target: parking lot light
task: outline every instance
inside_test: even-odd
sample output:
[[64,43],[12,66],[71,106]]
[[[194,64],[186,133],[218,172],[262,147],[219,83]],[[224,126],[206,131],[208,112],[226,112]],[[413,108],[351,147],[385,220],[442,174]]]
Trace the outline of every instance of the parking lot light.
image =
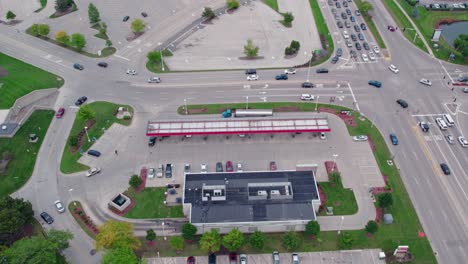
[[91,142],[88,132],[88,127],[86,126],[84,127],[85,131],[88,141],[89,142]]
[[248,105],[249,101],[248,100],[248,96],[246,96],[246,111],[248,109]]
[[338,232],[339,235],[341,232],[342,225],[344,220],[344,216],[341,216],[341,220]]
[[317,111],[318,104],[319,96],[320,95],[317,95],[316,100],[315,112],[316,111]]
[[160,42],[159,41],[158,45],[160,48],[161,65],[162,71],[165,71],[163,60],[162,49],[162,45],[161,47],[162,43]]
[[165,234],[165,229],[164,228],[165,224],[164,220],[162,223],[163,233],[164,240],[167,240],[167,238]]
[[185,110],[185,114],[188,115],[187,103],[187,99],[184,99]]

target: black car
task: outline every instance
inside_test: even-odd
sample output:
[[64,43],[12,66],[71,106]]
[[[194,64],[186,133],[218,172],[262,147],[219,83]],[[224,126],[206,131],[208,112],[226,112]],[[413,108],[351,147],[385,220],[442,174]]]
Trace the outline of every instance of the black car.
[[406,108],[409,106],[407,102],[406,101],[402,99],[399,99],[396,101],[401,107]]
[[445,175],[450,175],[451,171],[450,173],[450,169],[448,165],[444,163],[441,163],[440,166],[442,170]]
[[369,80],[368,83],[369,85],[379,88],[382,86],[382,83],[376,80]]
[[361,50],[362,48],[359,42],[356,42],[355,46],[357,50]]
[[359,40],[364,40],[365,39],[363,34],[362,33],[358,33],[358,36]]
[[142,12],[141,14],[143,17],[147,17],[148,16],[146,12]]
[[108,67],[108,63],[104,62],[99,62],[97,65],[101,67],[106,68]]
[[99,157],[100,157],[101,153],[100,152],[96,150],[91,149],[89,150],[88,150],[87,154],[92,156]]
[[151,136],[150,138],[149,136],[148,142],[148,146],[154,146],[156,143],[157,137],[155,136]]
[[369,44],[367,42],[363,42],[363,46],[365,50],[369,50],[370,48]]
[[337,24],[338,28],[343,28],[343,23],[340,21],[338,21]]
[[329,0],[328,3],[329,6],[333,6],[333,0]]
[[348,3],[345,1],[343,1],[343,5],[344,7],[348,7]]
[[351,22],[355,22],[355,17],[354,16],[350,16],[350,20]]
[[216,165],[216,172],[223,172],[223,163],[221,162],[217,162]]
[[346,9],[347,16],[348,15],[350,15],[351,17],[352,14],[350,9]]
[[167,178],[171,178],[172,176],[172,164],[168,164],[170,163],[166,164],[165,173],[165,177]]
[[87,97],[85,96],[83,96],[79,98],[75,101],[75,105],[77,106],[80,106],[81,105],[87,101]]
[[342,49],[343,48],[338,48],[336,52],[336,56],[339,57],[341,57],[343,52]]
[[357,52],[354,50],[350,50],[350,53],[352,58],[356,58],[357,56]]
[[324,68],[320,68],[316,70],[316,73],[327,73],[330,71],[328,69]]
[[355,34],[352,34],[350,35],[352,40],[355,41],[357,41],[357,38]]
[[48,224],[52,224],[54,221],[54,220],[48,213],[44,212],[43,211],[40,215],[43,220]]
[[72,66],[76,69],[78,70],[82,70],[85,68],[80,64],[76,63]]
[[355,23],[354,28],[356,32],[360,32],[360,29],[358,25],[356,24]]
[[362,30],[366,30],[367,29],[365,24],[363,23],[361,23],[360,26]]
[[314,87],[313,83],[309,82],[303,82],[302,84],[302,88],[313,88]]
[[208,258],[208,264],[216,264],[216,255],[213,253],[211,253]]
[[278,74],[280,75],[276,75],[275,78],[277,80],[288,80],[288,75],[286,74]]
[[128,21],[130,17],[128,16],[124,16],[123,21],[124,22]]
[[247,69],[245,72],[246,75],[252,75],[257,74],[257,73],[256,69]]
[[343,12],[342,11],[341,16],[343,19],[347,19],[347,16],[345,12]]
[[336,64],[339,59],[339,57],[335,56],[334,56],[331,61],[332,64]]
[[341,8],[341,4],[338,2],[335,3],[335,4],[337,8]]

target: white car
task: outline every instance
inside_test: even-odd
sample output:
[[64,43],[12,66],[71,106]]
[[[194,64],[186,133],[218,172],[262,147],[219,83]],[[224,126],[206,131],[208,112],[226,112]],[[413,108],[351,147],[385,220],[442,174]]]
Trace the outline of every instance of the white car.
[[65,212],[65,207],[64,209],[63,205],[60,200],[58,200],[54,202],[56,208],[59,213],[61,213]]
[[201,173],[207,173],[207,165],[205,164],[201,164]]
[[345,29],[345,32],[344,30],[342,34],[345,39],[348,39],[349,37],[349,35],[347,31]]
[[248,81],[252,81],[260,79],[258,78],[260,77],[256,74],[251,74],[253,75],[248,75],[247,78]]
[[354,139],[352,140],[356,142],[367,141],[368,139],[369,138],[365,135],[357,135],[359,136],[355,136],[351,137]]
[[150,178],[151,179],[155,177],[156,172],[154,168],[149,168],[148,171],[147,175],[149,179]]
[[325,140],[326,139],[326,135],[325,132],[321,132],[320,135],[320,139]]
[[364,62],[368,62],[369,60],[367,54],[363,53],[362,56],[362,58]]
[[148,79],[148,83],[160,83],[161,81],[160,77],[152,77]]
[[459,136],[458,139],[459,143],[460,141],[461,146],[466,148],[467,146],[468,148],[468,140],[466,140],[463,136]]
[[372,47],[375,53],[378,54],[380,53],[380,51],[379,47],[374,45],[373,47]]
[[425,85],[431,86],[432,84],[430,80],[423,78],[419,80],[419,82]]
[[375,61],[376,59],[375,53],[371,51],[370,50],[369,55],[370,60]]
[[128,69],[127,68],[126,74],[131,75],[137,75],[137,74],[136,70]]
[[288,68],[290,69],[285,69],[284,72],[286,74],[296,74],[296,69],[292,68]]
[[400,71],[399,70],[395,65],[391,64],[388,68],[394,73],[396,74]]
[[97,168],[91,168],[91,169],[87,171],[86,176],[89,177],[94,175],[100,173],[101,169],[96,167]]
[[241,162],[238,162],[237,165],[237,172],[243,172],[243,167]]
[[302,100],[307,101],[311,101],[315,99],[315,96],[310,94],[302,94],[300,98]]
[[352,47],[353,46],[351,41],[350,40],[346,40],[346,43],[347,47]]
[[445,137],[448,143],[450,144],[454,144],[454,137],[451,135],[446,135]]

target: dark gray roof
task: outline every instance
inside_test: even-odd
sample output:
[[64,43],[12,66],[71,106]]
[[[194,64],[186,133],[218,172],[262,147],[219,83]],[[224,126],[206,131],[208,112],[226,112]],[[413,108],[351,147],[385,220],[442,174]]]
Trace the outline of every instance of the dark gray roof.
[[[192,203],[191,219],[191,223],[243,222],[268,221],[301,220],[315,220],[315,213],[311,204],[312,200],[318,200],[318,193],[312,171],[268,171],[266,172],[222,173],[190,174],[186,174],[185,186],[184,203]],[[255,200],[249,199],[249,191],[251,196],[257,196],[258,189],[267,190],[268,194],[272,190],[282,188],[281,195],[285,194],[285,189],[289,183],[292,194],[289,198],[272,199],[265,199]],[[214,201],[210,199],[207,201],[202,201],[202,189],[204,185],[209,186],[225,186],[226,189],[222,191],[222,195],[226,194],[226,200],[222,201]],[[266,186],[264,187],[251,186],[256,183],[261,183],[270,184],[277,187]]]

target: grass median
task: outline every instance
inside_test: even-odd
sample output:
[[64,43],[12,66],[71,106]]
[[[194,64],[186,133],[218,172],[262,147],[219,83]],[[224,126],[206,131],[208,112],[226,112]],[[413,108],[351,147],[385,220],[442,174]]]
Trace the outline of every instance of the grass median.
[[329,59],[332,54],[333,54],[334,48],[334,43],[331,35],[328,28],[317,0],[309,0],[309,2],[313,15],[317,29],[323,46],[324,45],[326,46],[321,48],[324,48],[327,52],[327,56],[324,57],[317,61],[314,61],[313,65],[317,65],[322,63]]
[[64,80],[60,77],[51,73],[4,54],[0,52],[0,109],[7,109],[13,106],[14,102],[19,98],[35,90],[51,88],[59,88],[64,84]]
[[[372,236],[367,236],[365,230],[359,230],[345,231],[351,234],[354,240],[352,247],[354,249],[369,248],[381,248],[387,252],[392,252],[399,245],[409,245],[411,251],[415,258],[412,263],[437,263],[428,240],[424,237],[420,237],[418,233],[423,231],[417,215],[408,194],[402,181],[397,167],[388,165],[387,160],[391,160],[391,154],[384,139],[377,128],[368,119],[359,116],[359,112],[352,112],[357,124],[355,127],[346,125],[350,136],[363,135],[368,135],[374,143],[375,147],[374,155],[381,173],[387,177],[388,184],[392,189],[394,203],[392,207],[386,210],[392,214],[395,221],[390,225],[380,225],[379,231]],[[338,250],[338,236],[335,230],[327,232],[321,232],[315,240],[311,241],[305,238],[301,246],[297,251],[313,251]],[[274,109],[286,106],[298,108],[298,111],[314,111],[316,103],[297,103],[279,102],[277,103],[249,103],[249,108],[254,109]],[[204,109],[203,114],[218,114],[227,108],[244,108],[246,104],[213,104],[211,105],[189,105],[187,109]],[[278,234],[267,234],[267,241],[273,245],[275,250],[286,251],[281,244],[281,236]],[[339,111],[343,110],[352,111],[352,109],[336,105],[320,104],[316,106],[331,108]],[[251,253],[263,253],[272,252],[269,247],[261,252],[255,251]],[[178,112],[183,114],[183,108],[179,106]],[[253,249],[245,248],[247,253]]]
[[[39,150],[43,141],[49,126],[54,115],[54,111],[48,110],[33,111],[33,113],[12,138],[0,138],[0,158],[4,161],[8,159],[8,161],[5,171],[0,173],[0,197],[3,197],[12,193],[21,188],[29,179],[33,172]],[[36,134],[39,140],[35,143],[29,143],[29,134]]]
[[[99,139],[112,124],[116,123],[124,125],[129,125],[132,120],[118,119],[116,118],[115,114],[119,106],[127,107],[133,115],[133,109],[127,105],[120,105],[107,102],[94,102],[89,104],[92,111],[96,114],[94,119],[95,123],[88,131],[89,137]],[[68,138],[64,149],[60,166],[60,170],[64,173],[73,173],[83,171],[89,169],[89,167],[78,162],[81,156],[80,152],[72,147],[70,144],[70,138],[79,134],[83,130],[86,125],[85,121],[77,117],[76,117]],[[81,149],[84,154],[94,143],[93,141],[89,142],[83,137]]]
[[128,191],[126,194],[133,200],[135,200],[135,205],[124,217],[130,218],[141,219],[164,218],[179,218],[184,217],[181,205],[173,206],[168,206],[164,205],[165,196],[164,193],[168,190],[162,186],[157,188],[146,188],[140,192]]

